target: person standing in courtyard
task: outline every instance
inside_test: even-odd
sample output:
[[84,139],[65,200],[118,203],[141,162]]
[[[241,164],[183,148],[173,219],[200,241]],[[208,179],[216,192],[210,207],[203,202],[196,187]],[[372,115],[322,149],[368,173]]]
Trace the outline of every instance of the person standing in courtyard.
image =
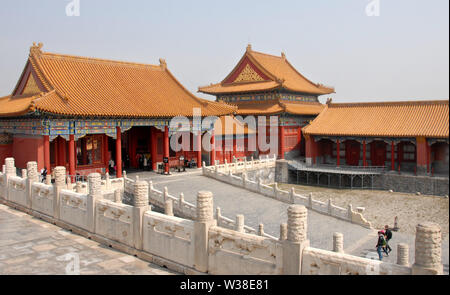
[[385,229],[386,243],[386,248],[385,250],[388,255],[392,250],[393,249],[389,246],[389,242],[392,238],[392,231],[390,230],[388,225],[385,225]]
[[378,231],[378,239],[376,247],[377,248],[377,252],[379,256],[379,260],[382,261],[383,258],[382,251],[386,251],[384,249],[386,245],[385,234],[386,233],[382,230],[380,231]]

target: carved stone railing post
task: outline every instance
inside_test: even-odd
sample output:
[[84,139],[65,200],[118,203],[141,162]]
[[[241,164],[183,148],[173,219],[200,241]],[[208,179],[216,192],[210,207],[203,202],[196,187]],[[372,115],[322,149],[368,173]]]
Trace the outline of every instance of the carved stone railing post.
[[32,208],[32,184],[35,182],[39,182],[39,175],[37,169],[37,162],[27,162],[27,180],[26,184],[27,196],[27,206],[28,208]]
[[289,200],[291,204],[295,204],[295,189],[293,186],[290,191]]
[[62,189],[66,189],[67,188],[66,183],[66,168],[62,166],[58,166],[54,168],[55,180],[55,182],[53,187],[54,191],[53,208],[53,216],[56,220],[60,218],[60,193]]
[[408,244],[404,243],[399,243],[397,246],[397,264],[405,266],[409,266],[409,248]]
[[352,205],[353,204],[348,204],[347,209],[347,217],[350,222],[352,221],[353,210]]
[[109,190],[111,185],[110,177],[109,173],[106,173],[105,176],[105,185],[107,190]]
[[333,251],[339,253],[344,253],[344,249],[343,234],[341,233],[335,232],[333,235]]
[[280,235],[279,240],[282,241],[287,240],[287,230],[288,226],[287,223],[283,223],[281,224],[280,225]]
[[68,190],[72,190],[72,185],[71,178],[72,177],[68,176],[66,182],[66,187]]
[[136,181],[134,185],[133,212],[133,240],[135,248],[141,250],[143,247],[143,216],[145,212],[149,210],[150,206],[149,205],[149,201],[148,188],[149,184],[145,181]]
[[174,216],[173,209],[173,203],[172,199],[167,199],[165,202],[165,214],[169,216]]
[[196,220],[194,224],[194,238],[193,236],[194,244],[194,268],[201,272],[208,272],[208,234],[210,227],[218,225],[216,221],[213,216],[213,196],[212,192],[206,191],[199,191],[197,195],[197,213]]
[[114,201],[117,203],[122,203],[121,191],[120,189],[116,189],[114,192]]
[[45,184],[47,185],[51,185],[52,183],[52,176],[49,174],[47,174],[45,180]]
[[164,187],[163,192],[163,204],[165,204],[165,202],[166,202],[168,198],[168,193],[169,195],[168,190],[168,188],[166,187]]
[[16,176],[16,171],[15,162],[14,158],[7,158],[5,159],[4,178],[4,188],[3,197],[7,200],[9,200],[9,191],[8,187],[9,179],[11,176]]
[[246,172],[244,171],[242,175],[242,187],[245,188],[246,188],[247,176]]
[[440,226],[435,223],[428,222],[419,224],[416,228],[415,251],[415,262],[412,267],[412,275],[438,275],[443,274],[443,267],[441,259],[442,251],[442,235]]
[[311,209],[312,209],[313,205],[313,195],[311,192],[308,196],[308,208]]
[[78,193],[82,193],[82,183],[81,181],[77,181],[75,187],[75,191]]
[[178,208],[181,213],[183,212],[183,203],[185,202],[184,199],[184,194],[182,193],[180,193],[179,202],[178,206],[180,207]]
[[235,231],[244,233],[245,218],[244,215],[240,214],[239,214],[237,215],[236,216],[235,227]]
[[88,228],[91,230],[89,231],[95,233],[96,230],[95,225],[95,214],[96,214],[95,210],[96,200],[102,198],[101,189],[101,175],[98,173],[92,173],[88,175],[88,193],[87,198]]
[[221,221],[220,223],[221,215],[221,209],[222,208],[218,207],[216,209],[216,217],[217,223],[220,227],[221,225]]
[[259,224],[258,231],[258,235],[260,236],[264,236],[265,232],[264,234],[264,226],[263,224]]
[[283,242],[283,274],[292,275],[301,275],[302,255],[303,249],[309,246],[309,241],[307,238],[307,210],[305,206],[299,205],[290,205],[288,209],[288,219],[287,240]]

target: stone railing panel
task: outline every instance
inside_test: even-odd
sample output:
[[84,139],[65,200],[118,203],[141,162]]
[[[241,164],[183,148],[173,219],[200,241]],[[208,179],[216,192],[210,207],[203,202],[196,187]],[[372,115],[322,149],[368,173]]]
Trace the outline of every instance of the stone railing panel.
[[144,215],[143,222],[143,250],[148,252],[181,264],[190,267],[194,267],[194,245],[193,241],[194,237],[194,222],[192,221],[151,211],[147,211]]
[[95,206],[95,233],[103,236],[109,239],[120,242],[129,246],[133,246],[133,215],[132,206],[127,205],[120,203],[114,203],[108,200],[97,200]]
[[36,182],[31,185],[32,210],[36,211],[49,216],[53,216],[54,189],[53,185],[49,185],[42,183]]
[[27,196],[26,183],[26,179],[16,176],[10,176],[8,182],[8,193],[9,199],[10,201],[23,206],[27,206]]
[[67,190],[62,190],[60,193],[60,219],[68,223],[83,229],[89,230],[88,220],[87,201],[87,195],[74,192]]
[[411,275],[411,268],[404,266],[384,262],[345,254],[308,247],[309,248],[304,249],[302,259],[302,275],[385,275]]
[[209,273],[217,275],[258,275],[274,275],[282,273],[282,247],[280,243],[271,239],[250,234],[241,233],[231,230],[218,227],[212,227],[209,231]]

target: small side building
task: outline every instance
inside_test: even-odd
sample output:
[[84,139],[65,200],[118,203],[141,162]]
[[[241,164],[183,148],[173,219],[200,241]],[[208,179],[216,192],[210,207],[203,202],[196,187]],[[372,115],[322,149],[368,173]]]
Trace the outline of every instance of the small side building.
[[384,166],[388,170],[406,172],[422,175],[449,174],[449,100],[437,100],[435,101],[413,101],[391,102],[357,103],[333,103],[329,101],[322,112],[307,126],[302,129],[306,139],[306,161],[308,165],[323,164],[355,166]]

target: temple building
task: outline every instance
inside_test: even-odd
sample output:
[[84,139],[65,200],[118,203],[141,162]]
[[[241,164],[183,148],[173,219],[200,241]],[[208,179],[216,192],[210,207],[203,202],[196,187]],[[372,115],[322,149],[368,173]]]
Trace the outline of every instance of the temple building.
[[[11,95],[0,98],[0,165],[6,157],[15,157],[16,167],[25,168],[28,161],[37,161],[39,169],[46,167],[48,171],[57,166],[65,166],[70,175],[86,175],[92,172],[108,173],[108,161],[113,159],[117,168],[117,177],[121,176],[123,165],[127,168],[138,168],[141,163],[140,158],[146,157],[154,169],[165,157],[171,162],[178,162],[181,155],[200,166],[205,157],[209,159],[210,155],[199,148],[194,151],[193,146],[201,146],[202,137],[197,135],[207,132],[213,133],[214,123],[209,127],[195,125],[193,121],[194,109],[201,112],[201,117],[212,116],[218,117],[233,114],[237,108],[226,104],[205,100],[192,95],[170,72],[164,60],[160,58],[160,65],[151,65],[48,53],[42,51],[42,43],[32,45],[24,70]],[[190,118],[190,150],[173,151],[169,144],[169,136],[176,131],[170,128],[170,120],[178,115]]]
[[432,175],[437,174],[448,175],[449,171],[449,100],[432,101],[375,102],[371,103],[333,103],[329,101],[319,116],[303,129],[306,140],[306,162],[311,165],[318,164],[330,164],[338,166],[359,166],[364,167],[371,166],[385,167],[390,170]]
[[[199,92],[215,95],[217,102],[225,102],[238,107],[236,114],[242,116],[274,116],[278,117],[279,158],[294,158],[300,156],[305,156],[305,145],[301,129],[317,116],[325,106],[319,102],[318,97],[327,94],[334,93],[334,88],[311,82],[296,70],[288,61],[284,53],[278,56],[253,51],[249,44],[245,53],[233,70],[222,82],[199,88]],[[249,156],[254,154],[250,151],[240,154],[244,156]],[[255,156],[269,152],[257,151]],[[266,136],[271,134],[268,126]]]

